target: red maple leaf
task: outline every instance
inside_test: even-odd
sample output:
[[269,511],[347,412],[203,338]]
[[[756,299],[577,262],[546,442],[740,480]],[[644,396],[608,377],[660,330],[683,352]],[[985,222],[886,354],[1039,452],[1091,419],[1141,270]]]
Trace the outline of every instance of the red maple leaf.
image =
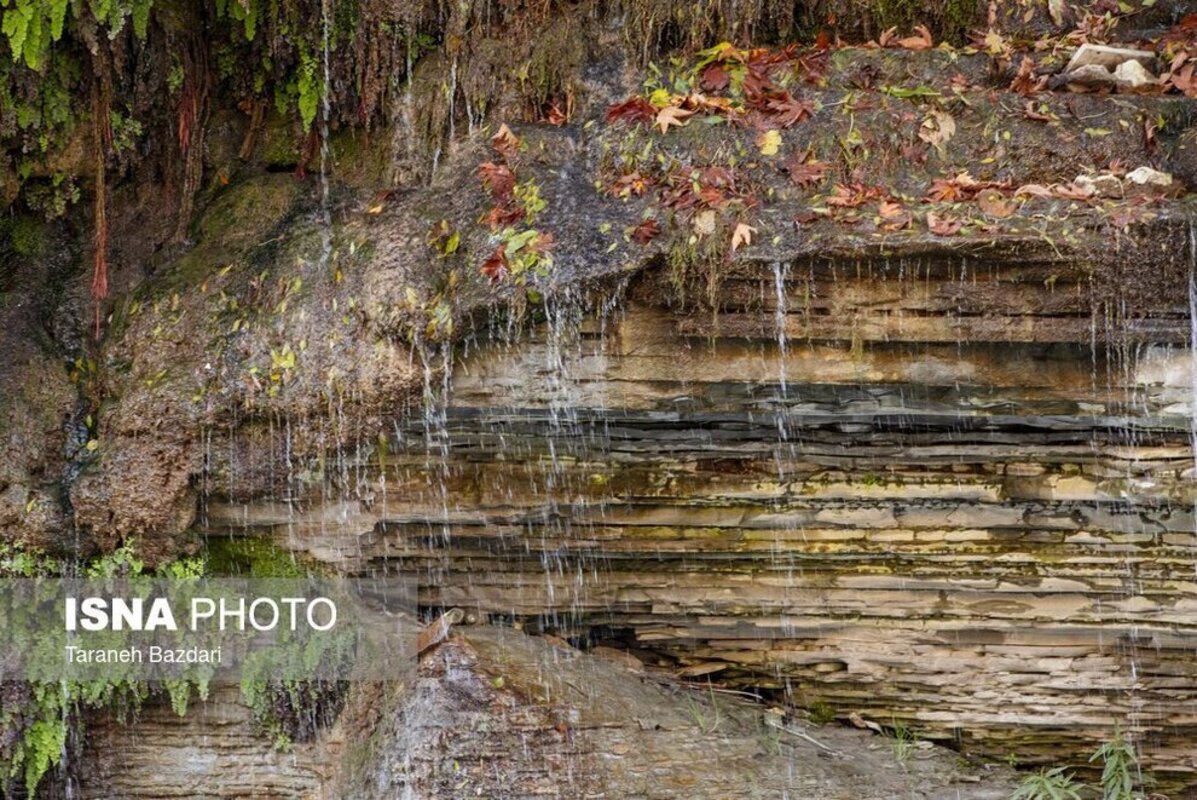
[[607,122],[623,121],[632,122],[652,123],[656,118],[658,110],[643,97],[636,96],[619,103],[610,105],[605,113]]
[[635,227],[631,235],[632,239],[642,245],[646,245],[661,233],[659,223],[654,219],[650,218],[644,220]]
[[478,167],[478,173],[484,185],[491,193],[493,199],[498,203],[504,203],[512,200],[515,181],[515,175],[509,167],[491,162],[485,162]]
[[507,273],[509,268],[509,263],[506,256],[506,243],[500,243],[487,259],[483,263],[480,267],[480,272],[485,275],[493,281],[501,280]]

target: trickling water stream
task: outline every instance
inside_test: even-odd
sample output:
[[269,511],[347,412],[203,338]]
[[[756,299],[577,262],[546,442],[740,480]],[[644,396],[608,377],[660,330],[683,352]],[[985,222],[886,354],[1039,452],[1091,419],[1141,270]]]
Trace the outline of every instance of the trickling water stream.
[[[421,603],[433,613],[448,606],[585,642],[610,642],[727,686],[768,692],[791,703],[893,721],[980,752],[1054,763],[1064,749],[1082,753],[1123,723],[1152,771],[1186,774],[1188,710],[1197,700],[1173,676],[1188,673],[1197,632],[1177,581],[1189,581],[1197,555],[1192,484],[1192,406],[1176,417],[1172,365],[1183,351],[1155,348],[1108,368],[1105,349],[1091,356],[1089,344],[899,340],[918,316],[889,316],[889,342],[791,341],[783,332],[820,319],[792,301],[787,270],[776,264],[760,277],[773,289],[773,306],[757,340],[729,335],[710,341],[684,335],[689,320],[640,302],[596,317],[568,293],[545,301],[545,324],[526,330],[499,327],[480,337],[455,364],[447,348],[417,348],[425,378],[422,421],[401,425],[383,464],[359,478],[390,499],[322,535],[321,549],[347,536],[345,570],[389,564],[422,576]],[[965,284],[928,266],[883,280],[823,285],[808,304],[828,303],[848,289],[925,305],[945,291],[960,320],[971,319],[958,298],[1002,277],[977,273]],[[760,417],[760,387],[769,387],[768,415]]]

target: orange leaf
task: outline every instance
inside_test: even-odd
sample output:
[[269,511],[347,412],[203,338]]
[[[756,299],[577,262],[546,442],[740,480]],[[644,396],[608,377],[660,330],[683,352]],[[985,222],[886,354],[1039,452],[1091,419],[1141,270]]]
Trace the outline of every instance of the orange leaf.
[[898,46],[911,50],[925,50],[933,48],[933,39],[931,34],[925,25],[917,25],[915,28],[916,36],[904,38],[897,41]]

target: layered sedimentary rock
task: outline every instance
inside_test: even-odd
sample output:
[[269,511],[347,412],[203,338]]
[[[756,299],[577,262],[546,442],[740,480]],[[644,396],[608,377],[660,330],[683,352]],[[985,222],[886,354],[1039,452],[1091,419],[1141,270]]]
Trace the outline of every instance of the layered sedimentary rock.
[[652,276],[630,290],[627,307],[590,317],[568,302],[548,302],[548,323],[524,337],[497,336],[468,350],[455,369],[444,413],[401,429],[381,453],[345,472],[337,491],[292,492],[290,503],[207,504],[213,533],[271,532],[277,541],[355,571],[386,568],[420,577],[422,604],[521,619],[569,634],[621,640],[689,675],[708,675],[726,685],[780,690],[800,704],[907,726],[978,753],[1054,763],[1085,755],[1119,723],[1141,742],[1145,762],[1169,785],[1192,784],[1197,767],[1191,741],[1197,729],[1197,553],[1191,437],[1192,367],[1189,351],[1174,346],[1188,334],[1187,308],[1165,299],[1133,321],[1105,319],[1085,276],[1065,273],[1046,288],[1033,267],[953,268],[873,263],[849,275],[822,267],[748,271],[724,283],[722,313],[676,314],[656,303]]
[[1015,780],[1009,768],[969,762],[922,742],[900,750],[869,732],[814,725],[806,720],[782,716],[742,697],[680,686],[667,675],[646,672],[636,660],[579,651],[562,642],[486,626],[463,628],[424,658],[409,684],[362,685],[337,725],[288,753],[275,752],[254,730],[235,690],[222,690],[182,720],[165,706],[148,708],[129,727],[96,720],[80,767],[83,798],[295,798],[590,797],[723,800],[729,798],[821,797],[830,800],[885,800],[898,796],[999,800],[1009,795]]

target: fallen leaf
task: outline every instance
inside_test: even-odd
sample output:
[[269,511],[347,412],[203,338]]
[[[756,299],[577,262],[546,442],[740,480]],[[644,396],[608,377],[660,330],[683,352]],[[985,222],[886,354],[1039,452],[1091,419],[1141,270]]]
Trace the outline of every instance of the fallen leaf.
[[807,187],[817,184],[823,180],[830,168],[829,164],[815,160],[807,160],[806,157],[801,157],[795,152],[786,163],[786,167],[792,182],[798,186]]
[[1015,210],[1015,205],[1000,192],[994,189],[987,189],[977,194],[977,203],[982,212],[989,217],[1001,219],[1011,216]]
[[977,181],[967,172],[962,172],[949,179],[940,178],[934,179],[925,199],[932,202],[954,202],[973,199],[978,192],[987,189],[1006,191],[1010,188],[1008,182],[984,181]]
[[506,243],[500,243],[487,259],[483,263],[480,268],[480,272],[489,278],[493,281],[501,280],[508,273],[509,263],[506,256]]
[[776,123],[784,128],[788,128],[812,116],[814,111],[814,105],[792,96],[788,91],[781,96],[768,100],[765,108],[776,116]]
[[687,124],[685,120],[695,112],[685,110],[675,106],[667,106],[659,110],[656,115],[654,124],[659,128],[662,134],[667,133],[671,126],[683,127]]
[[506,123],[503,123],[491,140],[492,147],[498,152],[504,156],[509,157],[518,153],[520,147],[521,141],[511,130]]
[[562,111],[557,103],[552,103],[549,112],[546,117],[545,121],[549,124],[555,126],[560,126],[565,124],[568,120],[568,115]]
[[1048,11],[1054,25],[1061,26],[1064,21],[1064,16],[1067,10],[1067,6],[1064,0],[1048,0]]
[[927,218],[928,229],[934,234],[940,236],[952,236],[959,232],[962,228],[963,224],[959,219],[946,215],[940,215],[930,210],[927,214]]
[[930,112],[921,125],[917,137],[940,150],[955,135],[956,129],[955,121],[951,114],[943,111],[935,110]]
[[660,232],[660,227],[658,222],[654,219],[650,218],[644,220],[635,227],[631,235],[633,240],[642,245],[646,245],[652,241]]
[[656,119],[657,109],[644,98],[637,96],[608,107],[606,113],[606,122],[612,122],[621,121],[649,123]]
[[1017,197],[1030,197],[1049,198],[1054,197],[1051,189],[1044,185],[1031,183],[1033,184],[1025,184],[1017,188],[1013,194]]
[[933,39],[931,34],[925,25],[917,25],[914,29],[917,35],[910,37],[899,39],[896,44],[900,47],[911,50],[925,50],[933,48]]
[[913,215],[904,208],[900,203],[890,200],[880,202],[879,209],[879,216],[882,221],[881,227],[886,230],[896,231],[909,226],[913,220]]
[[1017,73],[1009,86],[1010,90],[1022,95],[1026,96],[1038,91],[1038,82],[1034,74],[1034,62],[1030,57],[1024,56]]
[[856,184],[846,185],[837,183],[826,200],[826,204],[830,207],[851,208],[858,207],[871,200],[878,199],[887,193],[879,187]]
[[771,129],[758,136],[756,140],[756,144],[762,156],[774,156],[778,153],[781,143],[781,135],[779,131],[775,129]]
[[705,89],[709,91],[720,91],[727,88],[730,82],[730,78],[728,74],[719,63],[715,63],[706,67],[703,71],[700,80],[700,85]]
[[490,162],[485,162],[478,167],[478,173],[485,187],[491,192],[492,198],[499,202],[505,202],[513,197],[515,178],[513,171],[505,165],[501,165]]
[[642,176],[638,171],[622,176],[611,186],[611,193],[619,197],[626,198],[632,195],[642,196],[653,183],[653,178]]
[[731,252],[735,253],[740,246],[746,246],[751,244],[752,236],[758,230],[742,222],[737,224],[733,231],[731,242]]

